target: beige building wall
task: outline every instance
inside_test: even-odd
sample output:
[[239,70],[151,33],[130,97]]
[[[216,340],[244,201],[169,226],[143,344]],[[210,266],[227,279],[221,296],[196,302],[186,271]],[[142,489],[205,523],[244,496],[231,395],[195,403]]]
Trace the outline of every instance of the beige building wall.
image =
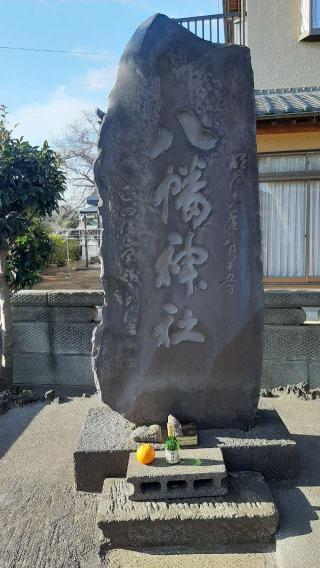
[[300,0],[247,0],[247,9],[246,44],[250,47],[255,80],[255,89],[263,89],[320,86],[320,42],[299,42],[300,20]]
[[314,132],[278,133],[259,134],[257,131],[257,147],[258,153],[266,152],[297,151],[320,150],[320,130],[316,128]]

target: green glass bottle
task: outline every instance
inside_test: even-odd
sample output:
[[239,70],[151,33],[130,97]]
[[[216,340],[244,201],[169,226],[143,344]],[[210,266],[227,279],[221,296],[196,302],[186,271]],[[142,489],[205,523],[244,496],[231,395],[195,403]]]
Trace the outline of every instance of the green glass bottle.
[[165,443],[165,455],[167,463],[171,464],[175,464],[179,463],[180,459],[180,449],[178,441],[175,435],[174,429],[174,425],[170,423],[167,424],[168,437]]

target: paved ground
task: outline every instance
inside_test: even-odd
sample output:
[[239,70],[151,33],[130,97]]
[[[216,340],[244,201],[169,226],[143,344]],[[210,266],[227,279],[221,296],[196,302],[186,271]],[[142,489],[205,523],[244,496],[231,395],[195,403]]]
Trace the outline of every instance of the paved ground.
[[[101,565],[97,555],[97,538],[95,526],[96,495],[78,494],[73,491],[72,452],[80,427],[89,408],[100,403],[95,397],[81,399],[73,399],[61,405],[41,403],[11,410],[0,418],[0,568],[97,568]],[[112,568],[320,568],[320,403],[281,398],[274,400],[274,404],[299,444],[303,467],[296,486],[280,485],[272,487],[280,512],[280,521],[276,549],[261,551],[242,549],[200,555],[184,551],[170,555],[164,550],[159,554],[112,551],[102,566]]]
[[100,265],[92,265],[87,269],[84,268],[84,263],[73,263],[69,271],[66,266],[62,267],[51,266],[46,269],[43,275],[43,278],[41,282],[33,287],[33,289],[54,290],[58,289],[79,290],[98,290],[102,289],[102,286],[100,278]]

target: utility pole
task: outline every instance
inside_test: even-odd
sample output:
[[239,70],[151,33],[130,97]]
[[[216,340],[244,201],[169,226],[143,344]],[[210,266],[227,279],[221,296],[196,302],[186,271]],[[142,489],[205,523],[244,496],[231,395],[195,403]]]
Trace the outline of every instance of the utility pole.
[[84,237],[85,247],[85,259],[86,267],[87,269],[89,265],[88,250],[87,232],[87,218],[85,213],[84,216],[84,229],[85,233]]

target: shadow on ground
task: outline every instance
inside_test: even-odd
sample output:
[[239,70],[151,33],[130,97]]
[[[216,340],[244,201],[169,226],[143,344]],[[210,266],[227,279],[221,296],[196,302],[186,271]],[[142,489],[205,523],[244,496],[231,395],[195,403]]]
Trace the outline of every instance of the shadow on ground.
[[42,410],[46,403],[38,402],[19,407],[14,407],[9,410],[3,415],[0,416],[0,458],[2,458],[13,444],[17,440],[30,424],[38,413]]

